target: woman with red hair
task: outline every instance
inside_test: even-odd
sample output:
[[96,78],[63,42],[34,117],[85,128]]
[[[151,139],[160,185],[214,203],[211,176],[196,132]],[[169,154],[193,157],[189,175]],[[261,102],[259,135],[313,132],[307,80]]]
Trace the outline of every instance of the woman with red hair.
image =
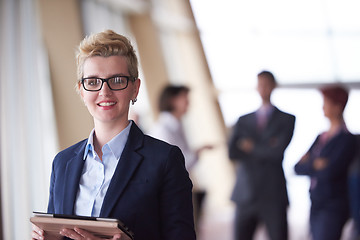
[[348,100],[348,91],[341,86],[330,86],[320,89],[324,98],[323,107],[324,116],[330,121],[330,126],[328,130],[318,136],[313,144],[308,151],[295,166],[295,172],[300,175],[307,175],[311,177],[310,192],[311,203],[310,218],[310,229],[313,240],[338,240],[341,238],[342,230],[349,216],[348,182],[348,169],[351,162],[354,158],[356,150],[356,141],[355,136],[350,133],[347,128],[343,117],[343,113]]

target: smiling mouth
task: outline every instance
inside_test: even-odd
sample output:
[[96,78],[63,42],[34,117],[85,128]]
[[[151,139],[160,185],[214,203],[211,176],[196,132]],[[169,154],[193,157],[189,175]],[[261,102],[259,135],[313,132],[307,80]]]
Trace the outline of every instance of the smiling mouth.
[[97,105],[101,106],[111,106],[116,104],[116,102],[102,102]]

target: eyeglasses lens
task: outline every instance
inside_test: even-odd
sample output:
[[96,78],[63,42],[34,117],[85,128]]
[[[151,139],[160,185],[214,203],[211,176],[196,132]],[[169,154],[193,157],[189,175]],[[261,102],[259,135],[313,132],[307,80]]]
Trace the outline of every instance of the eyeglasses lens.
[[83,85],[85,89],[85,90],[92,91],[98,91],[102,88],[103,84],[103,82],[106,82],[110,88],[110,89],[115,90],[122,90],[126,88],[128,84],[128,78],[125,76],[116,76],[107,79],[93,78],[87,78],[83,79]]

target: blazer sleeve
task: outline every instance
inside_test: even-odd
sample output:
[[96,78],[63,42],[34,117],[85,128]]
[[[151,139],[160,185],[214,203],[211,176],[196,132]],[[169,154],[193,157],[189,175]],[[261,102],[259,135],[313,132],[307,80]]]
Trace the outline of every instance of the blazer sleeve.
[[240,161],[238,160],[244,160],[244,157],[247,157],[247,153],[246,153],[239,148],[239,142],[243,139],[247,138],[251,138],[253,134],[252,135],[249,131],[249,127],[247,123],[247,118],[249,118],[249,115],[244,117],[240,117],[232,129],[230,137],[228,143],[228,148],[229,158],[232,160]]
[[311,155],[312,150],[313,148],[316,144],[319,138],[319,136],[318,136],[309,149],[303,158],[305,159],[299,161],[295,164],[294,169],[295,173],[299,175],[312,175],[314,171],[313,166],[312,168],[313,162],[313,158]]
[[295,167],[295,172],[317,177],[319,179],[334,179],[346,173],[351,162],[354,158],[356,151],[356,141],[355,137],[351,134],[342,134],[330,145],[326,146],[322,149],[319,157],[326,159],[327,163],[326,167],[320,170],[315,170],[313,167],[313,163],[316,158],[312,156],[310,148],[309,155],[309,159],[304,163],[298,163]]
[[[295,116],[283,113],[277,113],[281,116],[276,118],[268,133],[263,133],[267,136],[262,136],[257,134],[254,125],[251,121],[255,121],[255,118],[251,118],[252,115],[248,115],[243,117],[240,117],[233,130],[232,135],[229,141],[229,155],[230,159],[240,159],[246,161],[253,161],[273,164],[281,164],[284,152],[292,138],[295,125]],[[239,146],[239,142],[243,139],[251,139],[254,143],[254,149],[249,153],[242,151]]]
[[52,167],[50,182],[50,187],[49,196],[48,207],[47,212],[50,213],[55,213],[54,204],[54,193],[53,195],[54,190],[55,174],[54,168],[54,164],[53,162]]
[[192,194],[192,184],[184,165],[184,158],[179,148],[177,147],[173,147],[170,152],[168,161],[165,167],[165,173],[163,177],[163,183],[160,195],[160,214],[162,223],[161,225],[162,239],[166,239],[181,240],[185,239],[189,240],[196,239],[195,235],[193,219]]
[[285,113],[281,113],[281,118],[276,119],[276,126],[270,130],[274,133],[268,137],[260,138],[255,142],[255,146],[253,150],[250,154],[251,154],[253,159],[260,162],[272,163],[277,164],[281,164],[284,156],[284,153],[290,142],[293,136],[294,129],[295,125],[295,116]]
[[329,149],[329,152],[324,152],[324,156],[328,161],[328,165],[322,170],[316,172],[316,176],[319,178],[326,178],[324,179],[332,178],[336,178],[340,175],[346,174],[349,166],[355,156],[356,150],[356,141],[354,136],[350,134],[344,134],[340,139],[336,147]]

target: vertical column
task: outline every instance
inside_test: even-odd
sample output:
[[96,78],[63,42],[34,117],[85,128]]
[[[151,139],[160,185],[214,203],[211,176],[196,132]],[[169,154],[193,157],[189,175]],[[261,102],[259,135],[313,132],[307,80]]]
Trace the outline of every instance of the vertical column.
[[220,207],[229,204],[230,192],[233,185],[233,170],[227,155],[226,138],[227,140],[225,125],[218,102],[216,90],[212,82],[211,76],[202,46],[198,30],[196,26],[189,1],[179,0],[153,0],[151,12],[144,15],[134,15],[131,19],[131,26],[137,42],[150,100],[152,107],[156,112],[156,104],[159,93],[165,83],[184,84],[191,88],[190,108],[184,123],[188,139],[194,148],[206,144],[212,144],[217,147],[210,152],[202,154],[201,158],[193,176],[193,180],[197,186],[202,186],[209,190],[208,201],[211,206]]
[[88,136],[92,126],[92,120],[80,98],[75,91],[76,77],[76,70],[75,51],[77,46],[83,37],[82,32],[81,18],[79,6],[79,1],[73,0],[52,1],[44,0],[38,0],[40,17],[45,44],[48,52],[55,108],[60,149],[63,149]]
[[140,62],[146,81],[147,91],[152,111],[156,117],[158,111],[157,107],[158,97],[163,87],[167,84],[169,80],[164,61],[162,49],[160,45],[159,39],[156,27],[153,22],[150,14],[148,12],[141,14],[131,15],[129,18],[129,22],[133,33],[135,37],[138,48],[140,58]]
[[207,152],[202,155],[196,169],[193,178],[200,187],[205,187],[208,192],[208,197],[207,201],[209,209],[214,210],[228,206],[234,177],[232,165],[228,159],[227,146],[227,137],[225,125],[217,98],[217,92],[213,84],[209,68],[206,59],[199,34],[189,1],[177,0],[162,0],[167,6],[169,12],[174,12],[173,15],[180,17],[179,21],[184,23],[184,27],[178,27],[174,33],[176,35],[177,55],[179,56],[185,83],[192,89],[190,109],[186,123],[188,136],[193,146],[200,146],[204,144],[213,144],[215,149]]

